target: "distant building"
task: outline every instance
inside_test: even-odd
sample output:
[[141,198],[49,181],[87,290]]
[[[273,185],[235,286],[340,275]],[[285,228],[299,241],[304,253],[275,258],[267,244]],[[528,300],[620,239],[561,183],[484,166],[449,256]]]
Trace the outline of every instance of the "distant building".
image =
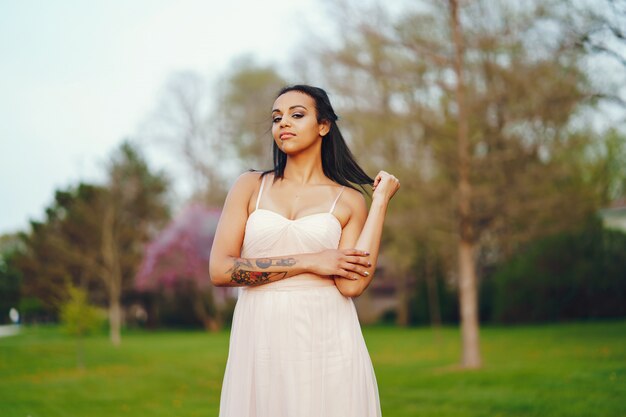
[[[362,324],[371,324],[379,322],[385,315],[390,314],[394,317],[397,315],[400,307],[400,283],[398,277],[393,275],[385,266],[387,259],[382,251],[381,252],[373,279],[365,292],[354,300],[355,306],[359,315],[359,319]],[[408,278],[404,291],[413,292],[415,287],[415,278]]]
[[604,227],[621,231],[626,232],[626,199],[621,199],[613,202],[610,206],[599,211],[600,216],[602,219]]

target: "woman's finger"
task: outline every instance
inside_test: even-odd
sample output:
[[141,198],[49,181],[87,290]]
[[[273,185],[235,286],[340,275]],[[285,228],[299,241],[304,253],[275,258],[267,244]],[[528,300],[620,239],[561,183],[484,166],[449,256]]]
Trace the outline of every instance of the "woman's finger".
[[361,263],[361,259],[363,259],[363,257],[354,256],[350,256],[346,258],[347,263],[354,264],[359,264]]
[[342,270],[341,276],[347,279],[354,280],[360,279],[359,278],[359,276],[357,274],[344,270]]
[[349,272],[351,271],[361,276],[365,276],[365,277],[369,276],[369,272],[357,264],[353,264],[347,263],[343,265],[342,266],[343,269]]
[[379,184],[382,179],[382,175],[380,174],[384,171],[380,171],[376,176],[374,180],[373,187],[374,188]]
[[360,250],[353,248],[349,249],[345,249],[343,250],[343,254],[347,256],[369,256],[369,252],[362,250]]
[[371,266],[371,262],[365,257],[348,257],[347,261],[350,263],[357,265],[360,265],[364,267],[369,267]]

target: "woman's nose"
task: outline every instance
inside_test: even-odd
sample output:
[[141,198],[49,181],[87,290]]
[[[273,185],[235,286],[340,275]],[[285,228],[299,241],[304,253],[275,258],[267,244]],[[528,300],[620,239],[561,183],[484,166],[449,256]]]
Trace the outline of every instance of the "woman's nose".
[[280,126],[281,127],[282,127],[290,125],[290,124],[287,117],[282,117],[279,124]]

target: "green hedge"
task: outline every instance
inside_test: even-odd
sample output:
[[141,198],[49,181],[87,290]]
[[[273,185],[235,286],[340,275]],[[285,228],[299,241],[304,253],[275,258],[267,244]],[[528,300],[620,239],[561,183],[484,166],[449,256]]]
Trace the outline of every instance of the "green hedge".
[[[479,314],[481,323],[526,323],[619,317],[626,317],[626,233],[604,229],[599,220],[594,219],[577,231],[555,235],[531,243],[522,251],[506,262],[497,266],[480,279],[479,298]],[[414,325],[430,323],[426,285],[424,281],[423,259],[419,259],[415,268],[416,281],[409,303],[409,321]],[[442,266],[438,264],[433,268],[437,281],[441,317],[444,323],[455,324],[459,321],[457,289],[444,285],[445,275]]]
[[496,270],[481,293],[483,296],[489,294],[491,298],[491,321],[504,323],[550,321],[615,317],[626,317],[626,234],[617,231],[604,229],[599,220],[593,220],[580,231],[560,234],[546,238],[536,242]]

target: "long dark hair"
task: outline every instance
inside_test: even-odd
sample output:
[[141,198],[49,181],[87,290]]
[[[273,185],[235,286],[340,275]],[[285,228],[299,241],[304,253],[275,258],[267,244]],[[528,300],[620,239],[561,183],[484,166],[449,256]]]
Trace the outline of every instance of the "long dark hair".
[[[317,122],[328,121],[330,125],[330,130],[323,140],[321,150],[323,171],[326,176],[337,183],[355,189],[354,184],[360,185],[365,192],[363,185],[368,184],[372,185],[374,181],[358,164],[343,137],[336,122],[338,118],[333,109],[326,91],[320,88],[307,85],[292,85],[281,89],[276,97],[291,91],[295,91],[303,93],[314,99],[317,116]],[[287,155],[273,142],[273,157],[274,169],[262,172],[262,176],[273,173],[275,179],[283,178],[287,160]]]

